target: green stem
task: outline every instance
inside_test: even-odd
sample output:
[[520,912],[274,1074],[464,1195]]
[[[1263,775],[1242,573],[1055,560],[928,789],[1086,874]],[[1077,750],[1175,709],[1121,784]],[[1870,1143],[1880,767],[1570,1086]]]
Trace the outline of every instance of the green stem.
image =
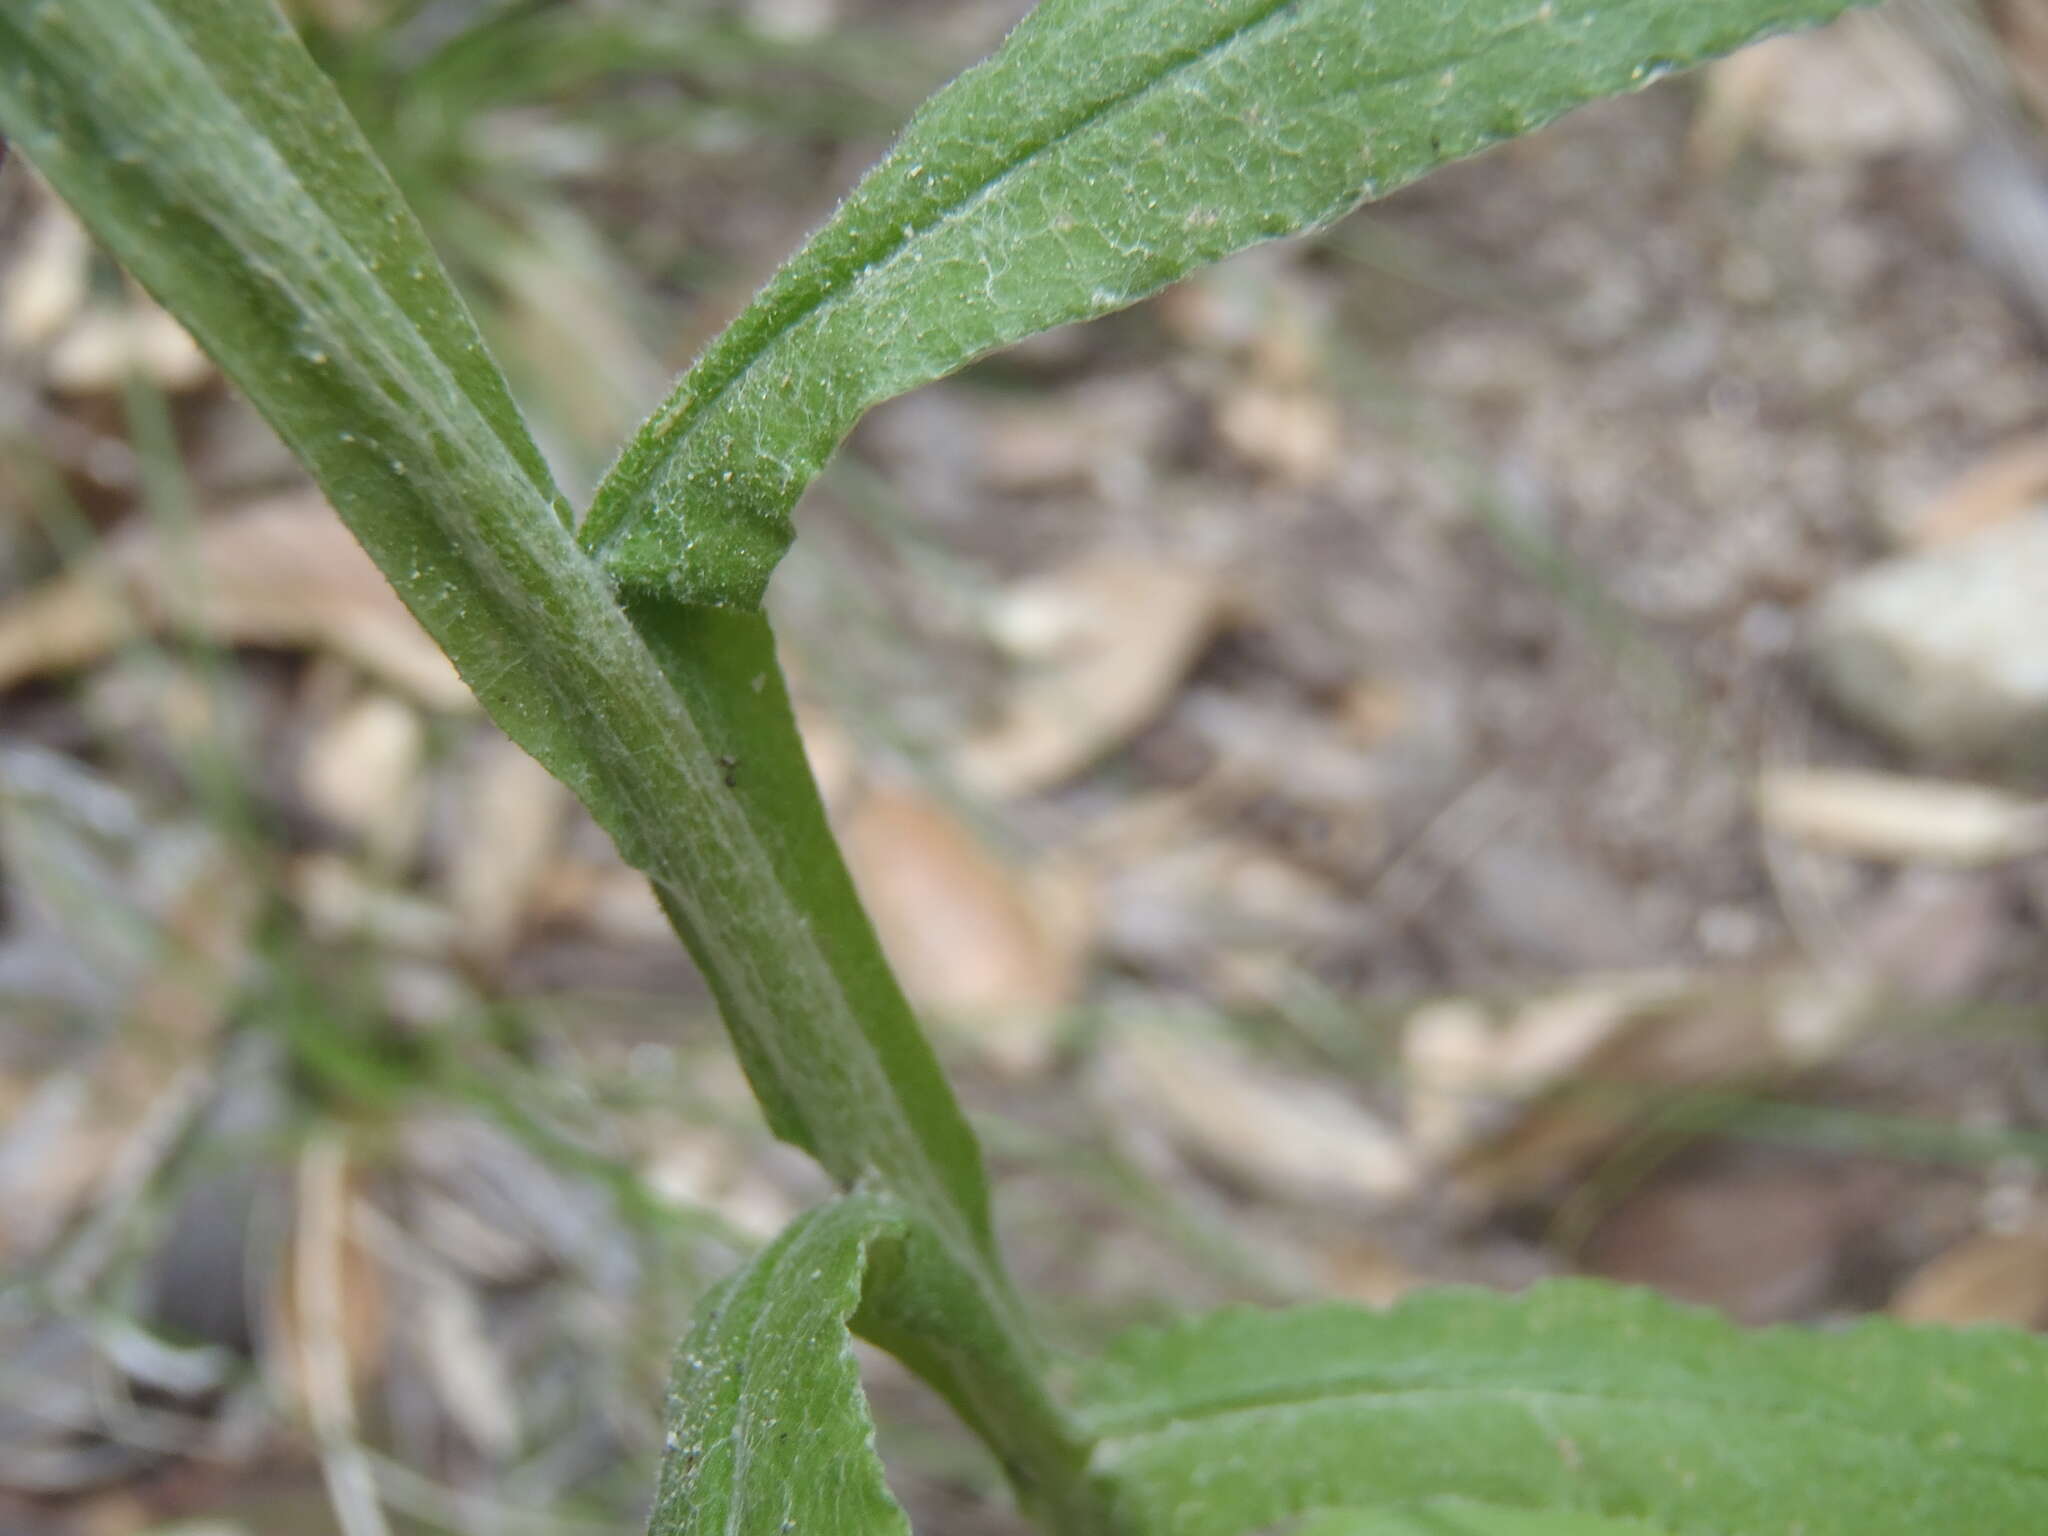
[[1090,1443],[1044,1389],[1037,1345],[990,1233],[978,1147],[880,950],[827,822],[798,734],[766,619],[756,612],[635,597],[626,608],[694,723],[719,774],[723,797],[744,819],[766,871],[756,879],[683,882],[650,870],[673,922],[710,980],[756,1094],[780,1135],[810,1149],[846,1184],[866,1183],[896,1199],[912,1216],[908,1237],[874,1259],[856,1329],[915,1368],[998,1454],[1023,1503],[1059,1532],[1101,1536],[1127,1529],[1085,1471]]
[[[885,961],[829,830],[795,725],[766,619],[756,612],[635,599],[626,610],[689,720],[713,778],[712,805],[683,805],[647,868],[675,925],[711,983],[757,1095],[778,1134],[813,1152],[844,1184],[879,1174],[902,1204],[948,1231],[964,1250],[994,1254],[979,1149]],[[716,846],[703,833],[714,819],[738,824]]]

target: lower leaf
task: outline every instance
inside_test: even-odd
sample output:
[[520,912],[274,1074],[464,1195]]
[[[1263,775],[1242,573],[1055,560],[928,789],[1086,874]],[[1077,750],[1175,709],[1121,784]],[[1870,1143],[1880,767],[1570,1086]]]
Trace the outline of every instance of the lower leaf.
[[[1331,1305],[1274,1313],[1240,1311],[1125,1338],[1087,1378],[1082,1419],[1097,1441],[1092,1465],[1153,1531],[1180,1536],[1233,1536],[1313,1510],[1396,1507],[1451,1496],[1506,1510],[1558,1511],[1644,1522],[1673,1536],[1794,1531],[1809,1536],[2048,1531],[2048,1341],[2012,1331],[1939,1332],[1874,1319],[1841,1331],[1746,1330],[1642,1292],[1558,1281],[1516,1297],[1454,1289],[1423,1294],[1384,1314]],[[1379,1525],[1362,1530],[1461,1531],[1461,1527]],[[1489,1536],[1515,1526],[1472,1525]]]
[[676,1358],[668,1404],[668,1437],[649,1536],[909,1536],[904,1516],[887,1489],[850,1341],[855,1332],[888,1350],[933,1386],[1000,1458],[1025,1510],[1065,1536],[1133,1536],[1144,1528],[1115,1505],[1114,1492],[1089,1476],[1087,1442],[1045,1392],[1035,1366],[986,1306],[974,1276],[921,1217],[895,1200],[863,1189],[803,1215],[747,1267],[709,1295]]
[[665,1458],[649,1529],[652,1536],[690,1536],[711,1532],[771,1536],[832,1533],[837,1536],[908,1536],[909,1524],[887,1488],[847,1326],[861,1299],[869,1246],[902,1233],[904,1218],[892,1203],[854,1194],[807,1213],[744,1270],[712,1294],[675,1360]]

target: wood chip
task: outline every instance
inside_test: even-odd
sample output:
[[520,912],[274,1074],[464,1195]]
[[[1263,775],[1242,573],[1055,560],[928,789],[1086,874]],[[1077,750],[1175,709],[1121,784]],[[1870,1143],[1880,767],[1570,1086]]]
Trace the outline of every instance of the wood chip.
[[954,812],[928,793],[906,787],[870,790],[842,819],[840,831],[847,858],[885,949],[914,1004],[953,1022],[966,1024],[990,1063],[1013,1073],[1030,1074],[1050,1065],[1058,1011],[1074,1001],[1094,924],[1091,891],[1076,877],[1031,878],[995,857]]
[[955,764],[964,785],[993,797],[1022,796],[1050,788],[1078,774],[1129,739],[1164,708],[1222,619],[1222,584],[1214,571],[1161,558],[1111,553],[1013,589],[991,620],[991,630],[1033,665],[1019,676],[996,726],[965,745]]
[[1341,465],[1343,438],[1341,417],[1332,401],[1308,389],[1248,385],[1229,394],[1217,404],[1216,427],[1219,438],[1244,464],[1293,486],[1312,487],[1331,482]]
[[470,1288],[450,1274],[431,1272],[421,1277],[416,1310],[411,1314],[412,1331],[442,1405],[451,1420],[473,1447],[491,1462],[505,1462],[518,1451],[522,1438],[517,1393],[509,1370],[493,1342],[479,1302]]
[[1153,1116],[1177,1146],[1214,1172],[1274,1199],[1375,1206],[1411,1195],[1418,1181],[1418,1164],[1401,1137],[1368,1110],[1328,1082],[1276,1071],[1228,1044],[1189,1029],[1139,1025],[1123,1032],[1103,1057],[1104,1086],[1120,1117]]
[[426,730],[415,708],[386,693],[370,693],[346,706],[311,732],[300,763],[299,786],[310,810],[363,847],[376,868],[400,871],[417,849],[425,812],[423,769]]
[[267,500],[202,520],[188,541],[169,540],[150,524],[133,524],[82,567],[0,608],[0,690],[40,676],[92,666],[141,629],[193,629],[222,644],[321,649],[341,655],[429,709],[474,710],[467,687],[323,500],[309,492]]
[[1852,770],[1776,769],[1761,775],[1756,788],[1757,811],[1766,830],[1816,848],[1868,859],[1965,867],[1977,867],[2029,856],[2048,848],[2048,802],[2024,799],[1976,785]]
[[65,206],[51,196],[42,205],[18,241],[15,255],[0,284],[0,336],[22,351],[40,348],[61,333],[82,310],[90,290],[91,244],[83,228]]
[[1916,512],[1904,531],[1907,544],[1920,548],[1955,542],[1980,530],[2038,510],[2048,498],[2048,437],[2030,436],[2007,444],[1972,466]]
[[2001,1324],[2025,1328],[2048,1327],[2048,1235],[2029,1232],[2010,1234],[1983,1233],[1969,1238],[1931,1261],[1908,1280],[1891,1304],[1891,1313],[1910,1322],[1953,1325]]
[[532,757],[509,740],[493,732],[473,762],[450,857],[449,899],[464,952],[480,964],[493,967],[509,953],[535,901],[552,862],[570,802],[569,792]]

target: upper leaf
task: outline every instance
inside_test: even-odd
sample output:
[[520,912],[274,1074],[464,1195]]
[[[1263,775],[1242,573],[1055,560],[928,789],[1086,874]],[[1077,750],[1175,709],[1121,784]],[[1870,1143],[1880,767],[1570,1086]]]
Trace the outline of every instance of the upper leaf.
[[601,489],[582,536],[624,584],[718,604],[755,604],[790,538],[790,508],[865,409],[1032,332],[1116,309],[1248,244],[1313,227],[1444,162],[1532,128],[1587,100],[1623,90],[1771,31],[1828,18],[1854,0],[1044,0],[990,61],[964,74],[917,113],[893,151],[694,367],[631,443]]
[[860,1303],[870,1244],[902,1235],[902,1215],[882,1200],[854,1194],[806,1214],[741,1272],[706,1299],[698,1324],[677,1353],[669,1402],[667,1448],[649,1531],[655,1536],[789,1536],[803,1532],[850,1536],[908,1536],[908,1525],[885,1484],[847,1327]]
[[1277,1313],[1231,1312],[1177,1328],[1126,1337],[1092,1375],[1083,1419],[1098,1438],[1094,1467],[1145,1513],[1148,1528],[1175,1536],[1235,1536],[1310,1509],[1397,1506],[1453,1495],[1508,1509],[1559,1510],[1643,1522],[1676,1535],[1801,1531],[1806,1536],[2048,1531],[2048,1341],[2011,1331],[1936,1332],[1872,1320],[1834,1334],[1784,1329],[1753,1333],[1647,1293],[1562,1281],[1513,1297],[1459,1290],[1425,1293],[1384,1314],[1330,1306]]

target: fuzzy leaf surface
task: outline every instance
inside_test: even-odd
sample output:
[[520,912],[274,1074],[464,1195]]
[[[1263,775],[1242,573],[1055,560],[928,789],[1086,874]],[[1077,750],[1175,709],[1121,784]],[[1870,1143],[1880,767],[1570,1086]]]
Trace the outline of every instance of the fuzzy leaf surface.
[[888,1196],[861,1190],[808,1213],[708,1299],[676,1358],[668,1407],[669,1436],[650,1529],[652,1536],[789,1536],[801,1532],[904,1536],[908,1530],[883,1478],[849,1333],[875,1340],[919,1371],[1008,1462],[1020,1500],[1047,1528],[1080,1536],[1125,1536],[1143,1529],[1121,1515],[1112,1489],[1090,1478],[1079,1436],[1048,1444],[1044,1425],[1066,1423],[1058,1411],[1015,1390],[991,1393],[990,1385],[1026,1373],[1010,1339],[988,1324],[962,1292],[976,1283],[916,1214]]
[[1330,1305],[1273,1313],[1238,1311],[1120,1340],[1086,1384],[1083,1419],[1097,1440],[1093,1467],[1135,1505],[1148,1529],[1177,1536],[1235,1536],[1311,1510],[1391,1508],[1453,1496],[1508,1510],[1555,1511],[1640,1522],[1673,1536],[1799,1531],[1805,1536],[1911,1536],[1928,1531],[2012,1532],[2048,1529],[2048,1341],[2015,1331],[1920,1331],[1880,1319],[1835,1332],[1780,1329],[1754,1333],[1644,1293],[1583,1282],[1551,1282],[1516,1298],[1461,1289],[1424,1293],[1383,1314]]
[[790,509],[846,432],[867,408],[1035,331],[1117,310],[1198,267],[1256,242],[1313,228],[1446,162],[1535,127],[1584,102],[1630,88],[1773,31],[1824,20],[1853,0],[1043,0],[990,61],[965,73],[918,112],[891,153],[698,362],[630,444],[600,490],[582,537],[625,585],[712,604],[754,605],[791,537]]
[[802,1216],[742,1271],[711,1294],[700,1309],[700,1320],[677,1352],[669,1397],[667,1449],[649,1529],[652,1536],[784,1536],[795,1531],[852,1536],[908,1536],[908,1524],[886,1485],[847,1327],[861,1302],[870,1246],[902,1237],[901,1214],[879,1199],[853,1194]]

